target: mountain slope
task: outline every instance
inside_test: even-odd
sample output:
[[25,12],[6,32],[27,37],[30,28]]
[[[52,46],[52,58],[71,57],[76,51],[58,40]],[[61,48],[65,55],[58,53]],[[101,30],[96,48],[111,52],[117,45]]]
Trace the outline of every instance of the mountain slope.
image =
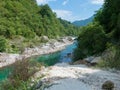
[[[26,38],[33,38],[37,35],[38,36],[47,35],[45,36],[52,37],[59,36],[63,35],[66,29],[65,28],[60,22],[58,18],[57,18],[55,13],[53,13],[51,9],[48,5],[44,5],[38,6],[35,0],[7,0],[8,1],[4,0],[0,1],[0,34],[7,38],[12,38],[17,35],[18,35],[22,36]],[[70,27],[73,24],[69,24]]]
[[73,22],[73,25],[78,26],[85,26],[89,23],[93,21],[94,17],[95,16],[93,16],[89,18],[84,20],[76,21]]
[[[13,48],[16,50],[18,50],[18,47],[24,46],[31,46],[31,44],[29,44],[30,40],[32,43],[32,47],[35,43],[39,42],[40,44],[40,41],[36,41],[36,36],[38,39],[39,40],[41,36],[48,36],[48,38],[53,38],[70,35],[74,35],[78,34],[79,30],[74,26],[70,23],[69,22],[60,20],[57,18],[55,13],[53,13],[51,9],[47,4],[45,5],[38,6],[36,2],[36,0],[0,0],[0,35],[3,41],[3,39],[5,39],[9,42],[7,44],[5,41],[5,45],[10,45],[9,47]],[[4,46],[2,40],[0,44],[1,47]],[[0,52],[6,51],[5,48],[0,50],[3,50],[1,51]],[[67,23],[67,29],[66,27],[63,22]],[[15,41],[14,39],[18,39],[17,38],[19,39]],[[16,43],[19,45],[19,46],[16,45]],[[22,43],[23,45],[23,46],[21,45]],[[10,50],[12,50],[11,48]],[[35,40],[32,40],[33,39]],[[18,44],[19,43],[21,44]]]

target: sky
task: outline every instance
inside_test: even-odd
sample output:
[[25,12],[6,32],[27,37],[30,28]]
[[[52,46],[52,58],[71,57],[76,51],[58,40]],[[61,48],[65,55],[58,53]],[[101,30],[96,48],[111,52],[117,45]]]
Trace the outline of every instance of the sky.
[[104,0],[36,0],[38,5],[41,5],[48,4],[54,13],[55,12],[57,15],[57,17],[64,19],[71,22],[78,20],[83,20],[88,18],[95,14],[95,12],[101,8],[104,2]]

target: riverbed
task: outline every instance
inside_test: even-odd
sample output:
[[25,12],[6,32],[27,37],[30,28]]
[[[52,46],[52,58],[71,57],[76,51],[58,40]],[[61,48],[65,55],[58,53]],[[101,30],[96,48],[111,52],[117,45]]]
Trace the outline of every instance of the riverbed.
[[[60,51],[54,53],[43,55],[38,56],[33,59],[38,61],[38,63],[42,63],[47,66],[50,66],[55,64],[59,62],[71,62],[72,61],[72,57],[71,56],[73,51],[76,47],[76,42],[70,45],[66,46],[66,48]],[[0,81],[2,81],[6,79],[9,75],[10,74],[12,69],[8,68],[10,67],[4,67],[6,68],[2,68],[0,71]]]

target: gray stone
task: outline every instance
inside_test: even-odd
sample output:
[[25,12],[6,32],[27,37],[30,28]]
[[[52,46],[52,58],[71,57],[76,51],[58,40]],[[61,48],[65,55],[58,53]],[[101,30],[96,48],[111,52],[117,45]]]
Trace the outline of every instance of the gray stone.
[[100,57],[96,57],[91,61],[91,65],[92,63],[96,63],[96,64],[101,60],[103,59]]
[[42,80],[41,82],[40,80],[39,82],[35,87],[35,89],[39,89],[43,84]]
[[114,83],[111,81],[106,81],[102,86],[102,90],[114,90]]
[[90,56],[90,57],[83,59],[89,63],[91,63],[91,61],[96,57]]
[[49,38],[46,36],[42,36],[41,39],[43,41],[49,41]]

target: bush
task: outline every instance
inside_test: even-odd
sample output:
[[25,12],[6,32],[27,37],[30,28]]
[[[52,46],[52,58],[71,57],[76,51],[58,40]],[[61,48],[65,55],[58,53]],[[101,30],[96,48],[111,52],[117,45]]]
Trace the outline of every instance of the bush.
[[81,32],[78,38],[78,46],[74,53],[74,59],[82,59],[88,56],[89,56],[101,53],[102,52],[106,49],[106,44],[107,38],[103,30],[102,26],[96,23],[92,23],[94,24],[91,24],[87,26],[82,28]]
[[116,46],[111,46],[113,47],[109,48],[108,52],[105,52],[103,57],[103,61],[99,62],[98,65],[99,67],[106,68],[114,68],[120,70],[120,47]]
[[0,36],[0,52],[5,52],[7,49],[7,44],[8,44],[6,39],[4,37]]
[[41,67],[41,63],[40,65],[38,62],[31,60],[20,60],[22,61],[17,61],[16,63],[11,66],[12,68],[13,66],[13,70],[11,74],[6,81],[3,82],[0,87],[0,90],[31,90],[29,89],[33,87],[30,87],[30,80],[31,76],[33,76],[35,72],[39,71]]

